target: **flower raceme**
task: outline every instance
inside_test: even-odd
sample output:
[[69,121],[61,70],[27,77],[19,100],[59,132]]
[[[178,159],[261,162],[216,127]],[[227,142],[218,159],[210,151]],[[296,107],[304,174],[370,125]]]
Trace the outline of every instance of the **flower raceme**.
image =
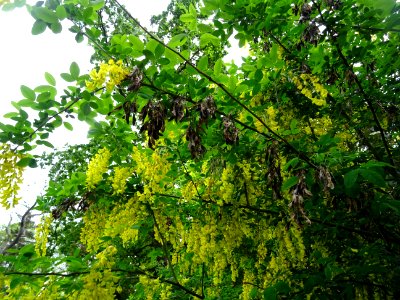
[[102,179],[102,175],[107,171],[108,167],[108,162],[111,156],[110,152],[107,148],[103,148],[93,157],[89,163],[87,172],[86,173],[86,187],[90,190],[94,189],[94,188]]
[[114,175],[112,179],[112,185],[114,192],[114,194],[122,194],[125,192],[127,180],[131,175],[133,170],[127,167],[116,167],[114,170]]
[[48,237],[50,232],[50,226],[52,221],[52,217],[53,216],[49,215],[45,217],[42,217],[40,224],[36,227],[35,234],[35,238],[36,242],[35,247],[35,252],[36,252],[38,256],[45,256],[46,254]]
[[16,205],[20,199],[18,196],[18,192],[21,184],[23,180],[22,173],[23,175],[23,167],[18,166],[17,163],[22,157],[18,154],[11,150],[10,145],[6,144],[0,144],[0,203],[4,208],[8,209]]
[[122,82],[129,74],[129,72],[127,68],[123,66],[122,60],[118,60],[116,63],[113,59],[109,59],[108,63],[102,63],[99,68],[99,70],[94,69],[90,71],[89,75],[91,79],[90,81],[86,81],[86,87],[91,91],[102,88],[105,83],[107,91],[112,91],[114,87]]
[[[328,92],[321,83],[320,84],[318,78],[312,75],[304,73],[300,75],[300,80],[297,76],[292,79],[296,86],[301,92],[304,95],[312,101],[312,103],[318,106],[322,106],[326,105],[326,99]],[[312,95],[316,95],[315,97]]]

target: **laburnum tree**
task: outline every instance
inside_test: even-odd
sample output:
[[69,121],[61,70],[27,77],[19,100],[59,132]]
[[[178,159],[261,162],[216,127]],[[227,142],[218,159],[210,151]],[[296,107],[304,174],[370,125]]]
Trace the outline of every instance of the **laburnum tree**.
[[[5,115],[11,122],[0,125],[1,204],[10,207],[17,203],[23,168],[50,165],[48,186],[34,208],[44,214],[35,234],[36,243],[6,250],[0,257],[0,296],[4,299],[400,299],[400,148],[400,72],[400,3],[392,0],[234,0],[174,0],[163,14],[152,18],[155,30],[144,28],[117,0],[47,0],[29,6],[24,0],[2,1],[3,11],[25,6],[34,19],[32,35],[48,31],[59,33],[66,27],[75,34],[77,42],[86,42],[94,48],[93,69],[89,74],[81,74],[79,66],[73,62],[69,71],[61,74],[68,87],[62,91],[55,89],[55,76],[45,73],[46,83],[37,87],[21,86],[22,100],[12,102],[16,110]],[[72,117],[90,125],[89,143],[56,150],[42,156],[31,154],[36,145],[52,146],[48,139],[57,126],[76,131],[69,122]],[[229,62],[225,56],[233,51],[236,44],[249,50],[241,63]]]

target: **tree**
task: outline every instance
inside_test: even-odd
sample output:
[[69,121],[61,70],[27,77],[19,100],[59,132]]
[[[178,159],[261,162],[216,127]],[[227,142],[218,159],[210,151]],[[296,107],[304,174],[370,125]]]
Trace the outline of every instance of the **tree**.
[[[6,9],[25,5],[35,20],[31,33],[38,34],[46,30],[62,31],[61,20],[71,19],[77,42],[87,40],[96,51],[93,60],[97,66],[88,74],[81,74],[78,64],[72,63],[69,72],[60,75],[71,85],[58,97],[53,75],[46,73],[47,84],[34,88],[21,86],[23,100],[13,103],[17,110],[6,115],[14,124],[0,124],[2,171],[1,192],[3,206],[15,204],[20,174],[24,167],[36,167],[39,158],[29,153],[37,145],[52,146],[47,140],[52,130],[62,125],[73,130],[68,118],[75,117],[90,124],[90,144],[72,147],[43,158],[40,163],[56,164],[43,197],[38,198],[38,209],[45,215],[36,230],[36,244],[23,246],[16,255],[1,255],[5,265],[1,269],[2,298],[69,299],[305,299],[387,299],[400,297],[399,171],[399,61],[393,59],[399,55],[399,3],[389,0],[325,1],[231,1],[225,0],[173,1],[167,12],[152,19],[159,25],[157,33],[142,27],[118,1],[50,0],[30,6],[16,0],[2,7]],[[223,55],[232,49],[229,38],[234,38],[241,47],[248,45],[249,53],[240,65],[223,61]]]

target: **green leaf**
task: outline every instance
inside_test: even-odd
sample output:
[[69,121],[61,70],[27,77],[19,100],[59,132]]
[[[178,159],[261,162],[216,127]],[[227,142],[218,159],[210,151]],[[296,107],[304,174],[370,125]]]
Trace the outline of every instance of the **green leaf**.
[[191,14],[183,14],[180,16],[180,20],[184,23],[189,23],[197,21],[196,18],[196,16],[194,16]]
[[18,287],[18,286],[24,284],[26,280],[22,277],[13,277],[10,283],[10,289],[14,289]]
[[31,101],[34,101],[36,97],[36,95],[34,91],[28,87],[24,85],[21,85],[20,89],[23,96],[27,99]]
[[197,67],[201,70],[207,70],[208,68],[208,57],[209,56],[206,55],[202,56],[199,60],[197,64]]
[[8,3],[4,4],[1,8],[2,8],[2,11],[8,12],[6,11],[11,11],[16,7],[14,3]]
[[54,86],[56,85],[56,81],[55,79],[50,73],[46,72],[45,71],[45,75],[44,75],[46,80],[50,85]]
[[385,187],[386,185],[386,183],[384,179],[381,174],[371,169],[367,169],[361,168],[360,167],[359,172],[364,179],[371,183],[376,185],[380,187]]
[[70,74],[73,79],[74,77],[74,80],[77,80],[79,76],[80,72],[80,70],[78,64],[76,62],[72,62],[70,66]]
[[44,22],[40,20],[36,20],[35,23],[34,23],[31,31],[32,35],[37,35],[42,33],[46,30],[47,26],[48,25]]
[[73,77],[68,73],[61,73],[60,75],[62,79],[63,79],[68,82],[73,82],[75,81]]
[[84,37],[83,33],[80,32],[76,34],[75,38],[76,42],[81,43],[84,39]]
[[212,44],[215,46],[218,46],[220,43],[220,39],[217,37],[209,33],[204,33],[200,38],[200,47],[202,48],[206,46],[211,43]]
[[90,114],[91,110],[90,104],[88,102],[84,102],[80,107],[80,109],[83,113],[83,114],[87,116],[88,115]]
[[91,7],[96,11],[99,10],[104,7],[105,3],[105,1],[103,0],[92,0],[90,3]]
[[297,176],[293,176],[289,178],[283,183],[282,187],[282,191],[285,191],[289,189],[293,186],[297,184],[299,179],[298,178]]
[[38,140],[37,139],[36,144],[41,145],[42,145],[46,146],[50,148],[54,148],[54,144],[53,146],[50,142],[43,140]]
[[56,10],[56,14],[58,18],[58,19],[62,20],[66,18],[67,18],[67,13],[65,7],[62,5],[58,5],[60,6],[57,6]]
[[383,167],[389,167],[393,168],[394,167],[390,164],[385,162],[373,160],[371,160],[366,163],[361,164],[362,167],[365,168]]
[[33,108],[35,107],[35,103],[31,100],[27,99],[23,99],[23,100],[18,101],[18,103],[17,103],[19,107],[29,107]]
[[132,45],[135,51],[136,50],[142,52],[144,48],[144,43],[138,37],[134,35],[130,35],[128,38]]
[[267,300],[273,300],[277,299],[277,292],[274,286],[270,287],[268,287],[268,288],[264,290],[264,299]]
[[220,74],[221,74],[223,62],[221,58],[220,58],[215,62],[214,69],[214,75],[217,76]]
[[187,34],[183,33],[181,34],[179,34],[172,37],[168,44],[169,47],[173,48],[181,46],[185,44],[187,40]]
[[73,126],[68,122],[65,122],[64,120],[63,124],[66,129],[72,131],[73,130]]
[[34,160],[32,157],[25,157],[21,159],[17,162],[17,166],[21,167],[25,167],[31,164],[31,161]]
[[349,172],[344,175],[344,184],[346,188],[347,189],[351,189],[353,187],[357,180],[359,172],[359,169],[357,169]]
[[2,116],[5,118],[10,118],[17,117],[20,115],[16,112],[9,112],[11,113],[7,113]]
[[26,118],[27,120],[29,116],[28,115],[24,110],[20,109],[19,108],[19,113],[22,118],[26,120]]
[[50,27],[50,28],[52,31],[52,32],[56,34],[61,32],[62,31],[62,27],[61,23],[57,22],[56,23],[52,23]]
[[58,22],[58,18],[55,12],[52,11],[46,7],[33,7],[32,14],[35,18],[51,24],[53,23],[57,23]]

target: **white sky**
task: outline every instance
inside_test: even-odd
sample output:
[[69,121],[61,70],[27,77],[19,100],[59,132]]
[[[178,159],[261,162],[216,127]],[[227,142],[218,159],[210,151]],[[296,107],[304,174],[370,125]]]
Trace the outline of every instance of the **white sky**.
[[[68,24],[63,23],[63,31],[59,34],[54,34],[48,29],[42,34],[34,36],[30,33],[34,21],[24,7],[8,12],[0,11],[0,61],[1,65],[0,78],[0,122],[8,122],[1,117],[8,112],[15,111],[10,101],[17,101],[23,98],[20,92],[20,86],[25,85],[32,88],[42,84],[47,84],[44,78],[44,73],[49,72],[56,78],[58,91],[60,96],[66,84],[58,75],[64,72],[68,72],[70,64],[74,61],[78,63],[82,74],[92,69],[89,60],[93,50],[86,45],[86,41],[77,44],[73,34],[68,31]],[[28,168],[24,175],[25,180],[22,189],[21,195],[23,199],[22,204],[9,212],[0,207],[0,225],[9,223],[11,212],[23,213],[27,205],[33,204],[36,198],[44,189],[46,182],[47,174],[39,168],[33,169]],[[125,5],[130,13],[146,27],[150,27],[150,17],[165,10],[170,2],[169,0],[120,0],[120,3]],[[75,128],[79,126],[79,130],[70,131],[60,128],[50,136],[49,141],[59,149],[66,144],[77,144],[85,142],[88,126],[82,122],[78,122]],[[237,46],[225,59],[227,61],[233,60],[241,62],[240,55],[246,55],[248,50],[244,49],[239,50]],[[13,223],[19,220],[14,214]],[[37,1],[28,1],[29,4]]]

